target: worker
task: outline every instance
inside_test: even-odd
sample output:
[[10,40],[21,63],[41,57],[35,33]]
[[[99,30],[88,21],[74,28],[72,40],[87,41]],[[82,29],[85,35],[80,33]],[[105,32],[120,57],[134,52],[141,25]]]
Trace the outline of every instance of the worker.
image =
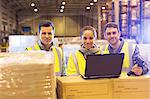
[[133,75],[139,76],[147,73],[148,72],[147,63],[144,61],[143,60],[141,56],[140,55],[139,49],[135,44],[135,46],[129,43],[130,42],[125,42],[123,38],[119,37],[121,36],[121,34],[119,30],[119,26],[114,22],[110,22],[108,23],[107,23],[104,29],[104,35],[105,39],[110,43],[104,48],[104,54],[115,53],[123,53],[125,54],[123,63],[123,67],[121,75],[125,75],[127,74],[128,76]]
[[75,53],[71,53],[68,60],[67,68],[66,72],[67,76],[78,75],[84,75],[85,73],[86,62],[87,56],[88,55],[100,54],[100,50],[95,43],[96,37],[97,39],[97,34],[95,28],[94,28],[90,26],[86,26],[82,28],[80,33],[81,37],[81,41],[82,41],[80,48]]
[[30,51],[33,50],[37,50],[52,51],[54,53],[55,63],[54,62],[56,76],[62,76],[63,74],[63,66],[62,62],[63,64],[62,51],[60,48],[54,46],[53,43],[54,36],[55,30],[53,23],[50,21],[45,21],[47,22],[43,22],[39,24],[39,31],[38,35],[39,39],[36,44],[31,47],[26,48],[26,50]]

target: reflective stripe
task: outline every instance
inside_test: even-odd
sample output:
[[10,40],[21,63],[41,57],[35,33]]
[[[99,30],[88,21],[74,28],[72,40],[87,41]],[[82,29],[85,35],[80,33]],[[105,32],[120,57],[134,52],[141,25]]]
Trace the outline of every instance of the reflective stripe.
[[122,71],[123,71],[127,73],[127,71],[130,71],[130,68],[124,68],[123,66]]
[[[56,49],[57,54],[56,58],[58,55],[59,65],[59,72],[55,72],[55,73],[57,76],[61,76],[62,74],[62,65],[61,54],[59,50],[60,49],[54,48],[56,47],[52,47],[53,52],[55,49]],[[33,50],[41,50],[39,45],[38,44],[37,42],[33,47],[31,47],[25,48],[30,51]],[[55,68],[57,68],[56,66]]]
[[130,42],[128,46],[129,52],[129,58],[130,64],[128,73],[132,68],[133,64],[132,56],[135,50],[136,45],[134,44],[130,44]]
[[76,69],[77,74],[75,75],[79,75],[80,73],[78,63],[77,58],[75,54],[72,54],[72,55]]
[[61,73],[59,72],[55,72],[56,76],[61,76]]
[[[56,73],[58,77],[59,76],[63,75],[62,63],[60,51],[56,48],[55,49],[56,49],[59,60],[59,67],[60,71]],[[54,49],[54,47],[52,48]]]

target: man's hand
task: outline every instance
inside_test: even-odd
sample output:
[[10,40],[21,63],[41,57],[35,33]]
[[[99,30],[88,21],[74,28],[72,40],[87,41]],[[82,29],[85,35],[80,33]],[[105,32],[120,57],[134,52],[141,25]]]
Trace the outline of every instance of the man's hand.
[[139,75],[137,76],[142,75],[142,71],[143,73],[142,68],[143,67],[141,67],[136,64],[132,67],[131,71],[135,73],[135,75]]

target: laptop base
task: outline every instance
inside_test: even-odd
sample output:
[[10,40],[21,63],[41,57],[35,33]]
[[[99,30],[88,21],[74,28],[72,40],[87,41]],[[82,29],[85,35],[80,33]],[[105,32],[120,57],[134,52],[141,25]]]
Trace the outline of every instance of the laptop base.
[[119,75],[113,75],[107,76],[109,75],[105,76],[86,76],[82,75],[80,76],[84,79],[94,79],[107,78],[117,78],[121,76]]

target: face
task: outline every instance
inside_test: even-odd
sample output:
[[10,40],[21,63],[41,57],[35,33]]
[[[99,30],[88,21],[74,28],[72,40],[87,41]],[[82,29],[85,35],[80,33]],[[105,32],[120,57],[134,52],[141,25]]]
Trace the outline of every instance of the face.
[[54,33],[53,35],[53,31],[52,27],[41,27],[40,34],[41,37],[40,37],[43,44],[45,45],[49,45],[52,40]]
[[115,45],[118,44],[120,38],[120,34],[117,29],[118,28],[116,28],[110,27],[112,28],[107,28],[105,32],[105,38],[111,45]]
[[83,46],[87,49],[91,49],[89,48],[93,47],[94,39],[94,35],[92,31],[90,30],[85,30],[83,33],[82,38],[82,42]]

